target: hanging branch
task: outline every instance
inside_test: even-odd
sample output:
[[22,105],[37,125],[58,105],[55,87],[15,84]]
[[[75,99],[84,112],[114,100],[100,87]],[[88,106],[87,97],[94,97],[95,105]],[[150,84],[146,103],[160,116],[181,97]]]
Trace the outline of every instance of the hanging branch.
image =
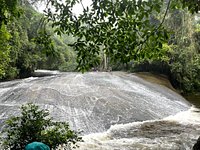
[[82,0],[80,0],[80,2],[84,11],[86,10],[82,2]]
[[155,30],[155,31],[150,33],[150,35],[146,37],[146,38],[143,42],[139,49],[139,51],[142,50],[144,44],[146,44],[147,40],[151,37],[153,33],[157,32],[159,28],[160,29],[161,28],[164,22],[169,9],[171,2],[171,0],[169,0],[167,6],[167,8],[166,8],[164,16],[160,24]]
[[169,0],[167,6],[164,16],[161,23],[160,24],[157,29],[158,30],[163,24],[165,20],[167,14],[170,6],[171,0]]

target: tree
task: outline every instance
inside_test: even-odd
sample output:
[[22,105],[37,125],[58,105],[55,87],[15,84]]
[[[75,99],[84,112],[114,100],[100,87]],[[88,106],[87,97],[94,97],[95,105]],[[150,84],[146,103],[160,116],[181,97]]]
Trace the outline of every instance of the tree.
[[[9,0],[7,1],[4,0],[0,5],[2,5],[2,9],[7,17],[6,19],[1,21],[0,32],[1,33],[0,38],[0,80],[8,80],[18,78],[22,78],[31,76],[34,70],[40,67],[43,69],[59,69],[67,71],[68,69],[73,70],[76,68],[76,64],[74,60],[76,57],[75,53],[69,49],[69,46],[62,41],[59,36],[53,36],[55,35],[49,23],[44,19],[44,15],[36,11],[33,5],[38,1],[24,0],[12,1],[12,4]],[[16,16],[11,13],[15,13],[19,12],[21,16]]]
[[[198,23],[196,28],[195,23],[194,16],[191,16],[193,15],[187,13],[187,11],[176,11],[176,16],[180,16],[180,18],[178,19],[173,19],[175,20],[170,19],[169,22],[173,23],[174,22],[179,27],[174,29],[174,33],[173,40],[171,40],[173,45],[171,45],[173,52],[171,55],[170,65],[171,69],[171,78],[176,87],[180,88],[183,92],[184,93],[199,92],[200,86],[200,79],[198,75],[200,71],[199,50],[199,45],[198,47],[199,42],[198,37]],[[177,20],[181,20],[179,21],[177,23]],[[194,29],[197,28],[196,30]]]
[[78,69],[82,71],[85,71],[94,66],[100,64],[100,59],[99,54],[103,51],[106,55],[110,57],[110,61],[117,61],[119,60],[124,63],[128,62],[133,59],[138,59],[144,57],[155,57],[159,55],[159,50],[162,46],[162,43],[165,42],[168,37],[167,32],[162,26],[162,23],[157,26],[152,24],[149,20],[150,14],[153,12],[159,13],[162,2],[157,0],[147,1],[133,1],[127,0],[119,1],[121,0],[111,1],[107,0],[103,1],[95,0],[90,8],[84,8],[83,14],[76,16],[72,11],[72,7],[79,1],[68,1],[64,4],[60,3],[57,1],[51,1],[51,5],[54,6],[55,13],[50,10],[46,11],[46,15],[49,20],[53,21],[52,27],[56,27],[57,34],[65,33],[74,35],[78,40],[71,45],[77,52],[79,68]]
[[21,9],[17,6],[19,6],[18,0],[0,0],[0,9],[1,7],[0,12],[0,27],[4,24],[6,25],[10,20],[16,17],[19,17],[21,13]]
[[[54,12],[50,9],[44,10],[49,21],[53,21],[52,27],[56,27],[56,31],[59,36],[62,33],[71,34],[77,37],[77,41],[71,45],[77,52],[78,69],[82,71],[88,70],[90,68],[99,64],[100,60],[99,54],[102,52],[109,56],[111,62],[115,62],[119,61],[125,63],[135,60],[142,59],[146,57],[153,58],[163,55],[161,51],[163,43],[167,41],[168,37],[167,30],[163,27],[163,23],[171,3],[172,3],[174,8],[186,7],[187,5],[191,12],[196,12],[199,8],[199,4],[193,3],[192,4],[185,0],[176,1],[168,0],[167,3],[167,7],[160,24],[153,24],[150,22],[151,14],[160,13],[164,0],[151,0],[147,1],[137,0],[93,0],[91,7],[84,7],[82,0],[69,0],[64,3],[53,0],[49,0],[48,3],[53,8]],[[78,16],[73,13],[72,8],[78,3],[83,6],[83,13]],[[189,0],[193,2],[196,0]]]
[[[200,88],[200,79],[198,75],[200,63],[199,59],[198,32],[198,28],[195,30],[195,22],[194,15],[190,14],[187,9],[174,9],[170,10],[167,16],[163,25],[168,29],[171,33],[168,44],[164,44],[168,47],[168,52],[167,59],[161,59],[157,61],[155,60],[147,60],[134,63],[134,68],[133,66],[134,71],[146,71],[164,74],[168,76],[170,80],[174,87],[178,88],[183,94],[195,92],[198,92]],[[163,19],[159,15],[155,16],[156,20]],[[162,11],[166,11],[164,7]],[[198,24],[196,26],[198,27]]]
[[[6,26],[7,30],[9,31],[10,37],[5,44],[9,45],[10,51],[9,55],[8,56],[10,60],[7,66],[8,66],[5,75],[3,79],[12,79],[18,77],[26,77],[30,75],[36,67],[37,66],[37,62],[41,57],[40,53],[43,51],[36,47],[36,45],[34,41],[33,42],[33,38],[37,36],[37,32],[38,28],[37,27],[40,21],[40,19],[42,15],[38,14],[32,7],[26,6],[26,7],[21,5],[20,9],[23,10],[23,14],[21,14],[20,18],[14,18],[8,22],[7,23],[6,25],[2,25],[2,26]],[[35,35],[31,33],[32,32],[36,33]],[[34,22],[35,24],[34,29],[33,27]],[[35,23],[36,21],[38,24]]]
[[[1,19],[0,24],[5,23],[9,20],[20,15],[20,9],[22,5],[31,6],[39,1],[46,1],[47,5],[45,12],[48,21],[53,22],[52,27],[58,35],[65,33],[72,35],[78,40],[70,45],[77,51],[78,69],[82,71],[87,70],[93,66],[99,65],[101,58],[100,54],[109,57],[110,62],[119,62],[126,63],[133,60],[138,60],[146,58],[155,58],[165,54],[165,52],[161,51],[163,44],[167,42],[168,37],[167,30],[162,26],[170,5],[174,8],[188,7],[193,13],[199,11],[199,2],[196,0],[181,0],[177,1],[173,0],[151,0],[147,1],[139,0],[93,0],[90,8],[86,7],[82,4],[82,0],[66,0],[65,4],[61,1],[53,0],[17,0],[9,1],[2,0],[0,17]],[[167,7],[163,15],[163,18],[159,24],[155,24],[151,22],[152,14],[160,13],[162,6],[167,1]],[[40,39],[44,40],[42,44],[47,47],[46,51],[48,54],[53,52],[50,38],[44,38],[50,36],[45,34],[48,32],[44,32]],[[72,12],[73,6],[78,3],[83,5],[83,14],[77,16]]]
[[6,71],[10,61],[10,56],[9,58],[10,51],[10,47],[8,43],[9,40],[11,36],[7,30],[6,26],[5,25],[1,25],[3,26],[0,26],[0,79],[2,79],[5,75]]
[[30,143],[35,141],[42,142],[46,144],[52,149],[56,149],[59,145],[63,145],[67,147],[72,147],[76,146],[76,142],[81,141],[82,141],[81,137],[79,137],[79,132],[74,131],[70,129],[68,123],[64,122],[55,122],[49,117],[49,113],[48,110],[40,109],[39,110],[39,106],[32,104],[26,104],[28,105],[23,105],[21,108],[21,115],[17,117],[12,117],[6,121],[6,124],[3,130],[1,138],[1,142],[2,146],[6,149],[16,150],[20,150],[24,149],[26,145]]
[[183,7],[188,7],[188,11],[189,9],[191,13],[195,13],[196,12],[197,14],[200,10],[200,1],[198,0],[181,0],[181,1],[183,5]]

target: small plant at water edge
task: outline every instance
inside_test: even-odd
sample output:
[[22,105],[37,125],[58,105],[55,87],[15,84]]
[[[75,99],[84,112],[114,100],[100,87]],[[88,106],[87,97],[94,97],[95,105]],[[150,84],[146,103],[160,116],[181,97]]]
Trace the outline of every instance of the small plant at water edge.
[[39,106],[32,104],[28,104],[26,105],[22,105],[21,110],[21,115],[16,117],[12,117],[8,119],[5,123],[5,127],[4,125],[2,132],[0,145],[2,145],[4,149],[16,150],[20,150],[24,149],[26,145],[30,143],[35,141],[42,142],[48,145],[52,150],[57,148],[62,145],[63,145],[71,149],[72,148],[77,147],[76,142],[81,141],[82,141],[82,138],[78,136],[81,133],[71,130],[69,127],[68,123],[64,122],[54,122],[49,116],[49,111],[44,109],[39,109]]

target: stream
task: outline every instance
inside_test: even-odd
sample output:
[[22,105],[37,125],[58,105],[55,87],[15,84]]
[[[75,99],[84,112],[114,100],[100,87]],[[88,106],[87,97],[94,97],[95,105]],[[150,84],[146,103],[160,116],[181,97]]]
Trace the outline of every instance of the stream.
[[79,143],[79,150],[147,150],[151,149],[156,150],[162,149],[177,150],[190,150],[200,135],[200,110],[177,93],[164,86],[151,83],[135,75],[122,72],[89,72],[84,74],[78,73],[56,73],[51,76],[39,77],[33,77],[0,83],[0,121],[1,123],[10,116],[19,114],[19,107],[23,104],[30,102],[36,103],[42,107],[49,110],[52,117],[57,121],[65,121],[69,122],[70,127],[76,130],[81,130],[83,138],[85,142]]

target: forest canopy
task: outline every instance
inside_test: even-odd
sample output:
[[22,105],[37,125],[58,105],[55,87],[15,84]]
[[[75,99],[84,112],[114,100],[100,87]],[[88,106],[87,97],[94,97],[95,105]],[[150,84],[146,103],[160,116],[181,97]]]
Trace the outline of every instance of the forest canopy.
[[[147,1],[137,0],[93,0],[90,7],[84,7],[82,0],[73,0],[63,3],[59,1],[49,0],[48,3],[54,11],[51,9],[44,10],[46,17],[52,22],[52,27],[56,28],[57,35],[60,35],[61,33],[74,35],[78,40],[71,45],[77,53],[78,70],[85,71],[94,66],[100,64],[100,59],[99,54],[102,53],[110,57],[110,61],[114,62],[119,61],[125,63],[135,60],[142,59],[146,57],[151,58],[155,58],[162,57],[164,53],[162,47],[163,43],[166,43],[169,37],[168,32],[163,25],[166,16],[170,8],[174,9],[187,7],[192,13],[199,11],[199,2],[195,1],[190,1],[190,2],[183,0],[178,1],[168,0],[151,0]],[[72,12],[72,8],[79,2],[83,7],[83,13],[78,16]],[[163,17],[157,22],[153,21],[154,17],[160,14],[161,12]],[[162,11],[164,5],[167,10]]]
[[44,15],[36,11],[32,2],[27,0],[0,0],[0,6],[1,10],[0,15],[0,80],[8,80],[16,78],[21,78],[30,76],[35,69],[55,69],[67,71],[71,71],[75,70],[76,66],[76,55],[68,45],[66,41],[70,41],[72,38],[68,36],[63,36],[61,39],[60,36],[55,35],[49,23],[45,20]]
[[[160,73],[164,73],[168,75],[175,86],[180,87],[185,91],[192,91],[200,87],[198,74],[200,65],[198,44],[199,38],[199,27],[192,14],[197,13],[200,9],[200,2],[197,0],[104,0],[92,0],[91,6],[85,6],[83,0],[68,0],[64,1],[56,0],[1,0],[0,7],[1,7],[0,16],[0,49],[0,79],[10,79],[29,76],[36,68],[45,69],[57,69],[65,71],[72,71],[76,69],[80,71],[84,72],[93,67],[98,67],[105,63],[114,68],[118,68],[123,65],[128,66],[130,70],[149,71],[156,71],[151,66],[155,66]],[[39,2],[44,2],[46,6],[43,14],[39,13],[35,10],[35,5]],[[73,9],[76,4],[82,5],[83,13],[77,15]],[[103,66],[105,70],[109,66]]]

